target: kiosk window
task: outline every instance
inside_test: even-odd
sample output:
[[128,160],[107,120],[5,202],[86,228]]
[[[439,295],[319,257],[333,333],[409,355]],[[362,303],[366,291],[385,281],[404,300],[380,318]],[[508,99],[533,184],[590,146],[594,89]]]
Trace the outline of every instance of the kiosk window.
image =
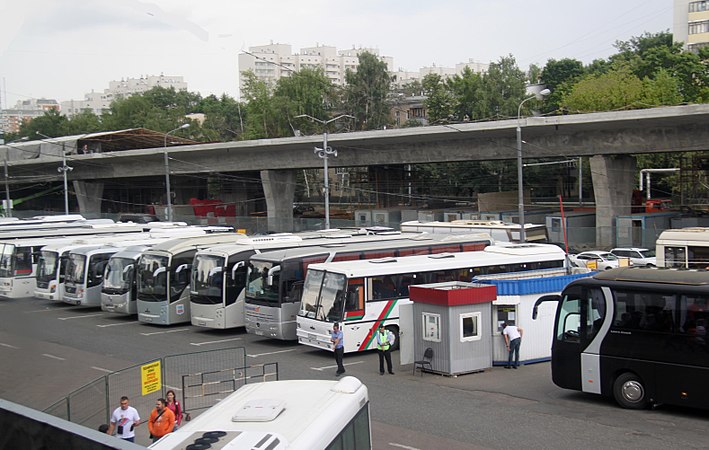
[[480,328],[481,320],[481,312],[476,312],[472,313],[460,314],[460,341],[464,342],[480,340],[481,338]]
[[428,313],[423,312],[422,316],[423,332],[423,340],[428,341],[439,342],[441,341],[440,318],[440,314]]

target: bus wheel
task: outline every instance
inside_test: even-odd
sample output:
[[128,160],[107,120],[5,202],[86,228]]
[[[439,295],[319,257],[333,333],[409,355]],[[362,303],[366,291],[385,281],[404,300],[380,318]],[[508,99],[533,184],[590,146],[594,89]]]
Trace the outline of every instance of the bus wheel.
[[615,381],[613,389],[615,400],[621,407],[629,409],[643,409],[648,405],[647,396],[644,386],[641,380],[634,374],[627,372],[620,375]]
[[392,332],[395,338],[394,343],[391,347],[391,351],[395,351],[399,349],[399,332],[398,327],[394,326],[388,326],[387,325],[386,330]]

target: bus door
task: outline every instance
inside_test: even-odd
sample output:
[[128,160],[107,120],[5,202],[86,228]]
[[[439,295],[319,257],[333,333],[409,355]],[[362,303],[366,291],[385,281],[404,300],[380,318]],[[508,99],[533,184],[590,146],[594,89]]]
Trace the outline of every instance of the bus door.
[[595,288],[590,288],[576,285],[566,289],[558,309],[552,355],[552,376],[554,383],[561,387],[589,392],[601,393],[600,372],[600,342],[594,341],[605,320],[606,312],[606,302],[602,290]]

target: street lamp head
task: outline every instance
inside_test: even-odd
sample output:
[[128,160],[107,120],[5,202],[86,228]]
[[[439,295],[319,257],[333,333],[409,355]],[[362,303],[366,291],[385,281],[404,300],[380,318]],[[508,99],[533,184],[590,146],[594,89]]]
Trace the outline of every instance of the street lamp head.
[[551,94],[551,90],[547,88],[545,88],[536,94],[535,96],[537,100],[543,100],[543,98]]
[[[190,127],[190,123],[186,123],[182,125],[177,129],[185,129]],[[547,90],[548,92],[548,89]]]

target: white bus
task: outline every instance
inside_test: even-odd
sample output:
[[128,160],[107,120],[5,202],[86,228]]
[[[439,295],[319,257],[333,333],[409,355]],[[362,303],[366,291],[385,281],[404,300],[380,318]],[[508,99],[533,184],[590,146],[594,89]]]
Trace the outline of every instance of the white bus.
[[185,422],[177,431],[168,434],[148,447],[155,450],[216,448],[231,449],[308,450],[372,450],[368,389],[356,377],[346,376],[337,381],[323,380],[299,380],[275,381],[247,384],[189,422]]
[[129,241],[134,240],[136,245],[144,241],[149,241],[156,243],[179,237],[199,236],[210,233],[227,231],[229,228],[189,226],[154,227],[151,232],[123,233],[117,236],[113,235],[103,235],[83,237],[71,242],[62,241],[57,244],[44,246],[41,250],[36,273],[36,288],[34,292],[34,296],[41,299],[56,300],[61,300],[68,255],[71,250],[76,248],[99,244],[120,242],[126,245],[132,245]]
[[76,238],[54,237],[56,238],[40,238],[18,239],[7,241],[0,241],[0,297],[9,298],[19,298],[32,297],[36,288],[36,275],[41,249],[47,245],[67,245],[76,240]]
[[691,227],[679,229],[669,229],[662,232],[656,242],[656,255],[658,267],[680,268],[688,268],[705,269],[709,267],[709,228],[703,227]]
[[300,307],[300,303],[306,271],[310,264],[341,261],[374,259],[378,258],[472,251],[479,251],[492,244],[490,237],[484,233],[467,235],[424,235],[417,238],[392,242],[380,242],[332,245],[268,252],[255,255],[250,258],[245,303],[246,332],[275,339],[286,340],[296,340],[296,318]]
[[[450,222],[441,222],[437,221],[429,222],[410,221],[401,223],[401,231],[410,231],[425,232],[433,234],[443,233],[448,234],[471,233],[487,233],[497,242],[519,242],[520,237],[519,234],[520,228],[519,224],[509,223],[498,221],[468,220],[455,220]],[[524,225],[526,242],[542,243],[547,242],[547,235],[546,226],[542,224],[532,224],[528,223]]]
[[136,245],[127,247],[112,255],[109,260],[104,273],[104,277],[101,292],[101,308],[103,311],[126,315],[133,315],[137,314],[137,285],[135,276],[137,264],[142,253],[155,244],[149,245]]
[[[352,245],[356,243],[383,243],[392,246],[399,242],[403,242],[422,237],[422,233],[411,233],[389,232],[369,234],[350,230],[353,234],[337,230],[339,232],[322,235],[309,233],[293,235],[282,235],[273,239],[269,236],[262,238],[254,238],[251,242],[243,241],[232,245],[216,246],[198,251],[194,258],[190,296],[191,321],[193,325],[221,329],[245,326],[244,302],[247,271],[249,258],[264,251],[273,251],[277,249],[291,249],[327,245],[333,248],[337,246]],[[297,307],[293,312],[293,321],[297,311]],[[304,272],[301,276],[301,283],[304,276]]]
[[541,297],[535,306],[547,301],[558,302],[551,351],[551,373],[553,382],[560,387],[614,398],[621,407],[639,409],[652,404],[667,404],[707,409],[709,405],[709,389],[706,382],[709,371],[709,347],[707,343],[706,326],[709,321],[709,284],[706,271],[646,268],[621,268],[598,273],[590,278],[585,278],[569,283],[560,295]]
[[[344,335],[344,351],[348,353],[376,349],[375,332],[381,323],[398,337],[399,325],[399,304],[411,302],[408,298],[410,285],[455,281],[469,281],[479,275],[559,268],[566,267],[565,254],[558,246],[532,243],[488,246],[483,251],[388,258],[363,261],[350,261],[309,265],[304,285],[300,308],[297,319],[297,335],[299,343],[331,351],[330,334],[333,323],[338,322]],[[397,339],[392,348],[399,347]]]
[[137,297],[138,319],[142,322],[164,325],[189,322],[190,318],[189,290],[185,288],[190,284],[191,268],[195,254],[199,249],[221,244],[235,243],[241,240],[248,239],[246,235],[238,233],[221,234],[170,240],[159,244],[143,252],[138,262],[136,275],[137,283]]

